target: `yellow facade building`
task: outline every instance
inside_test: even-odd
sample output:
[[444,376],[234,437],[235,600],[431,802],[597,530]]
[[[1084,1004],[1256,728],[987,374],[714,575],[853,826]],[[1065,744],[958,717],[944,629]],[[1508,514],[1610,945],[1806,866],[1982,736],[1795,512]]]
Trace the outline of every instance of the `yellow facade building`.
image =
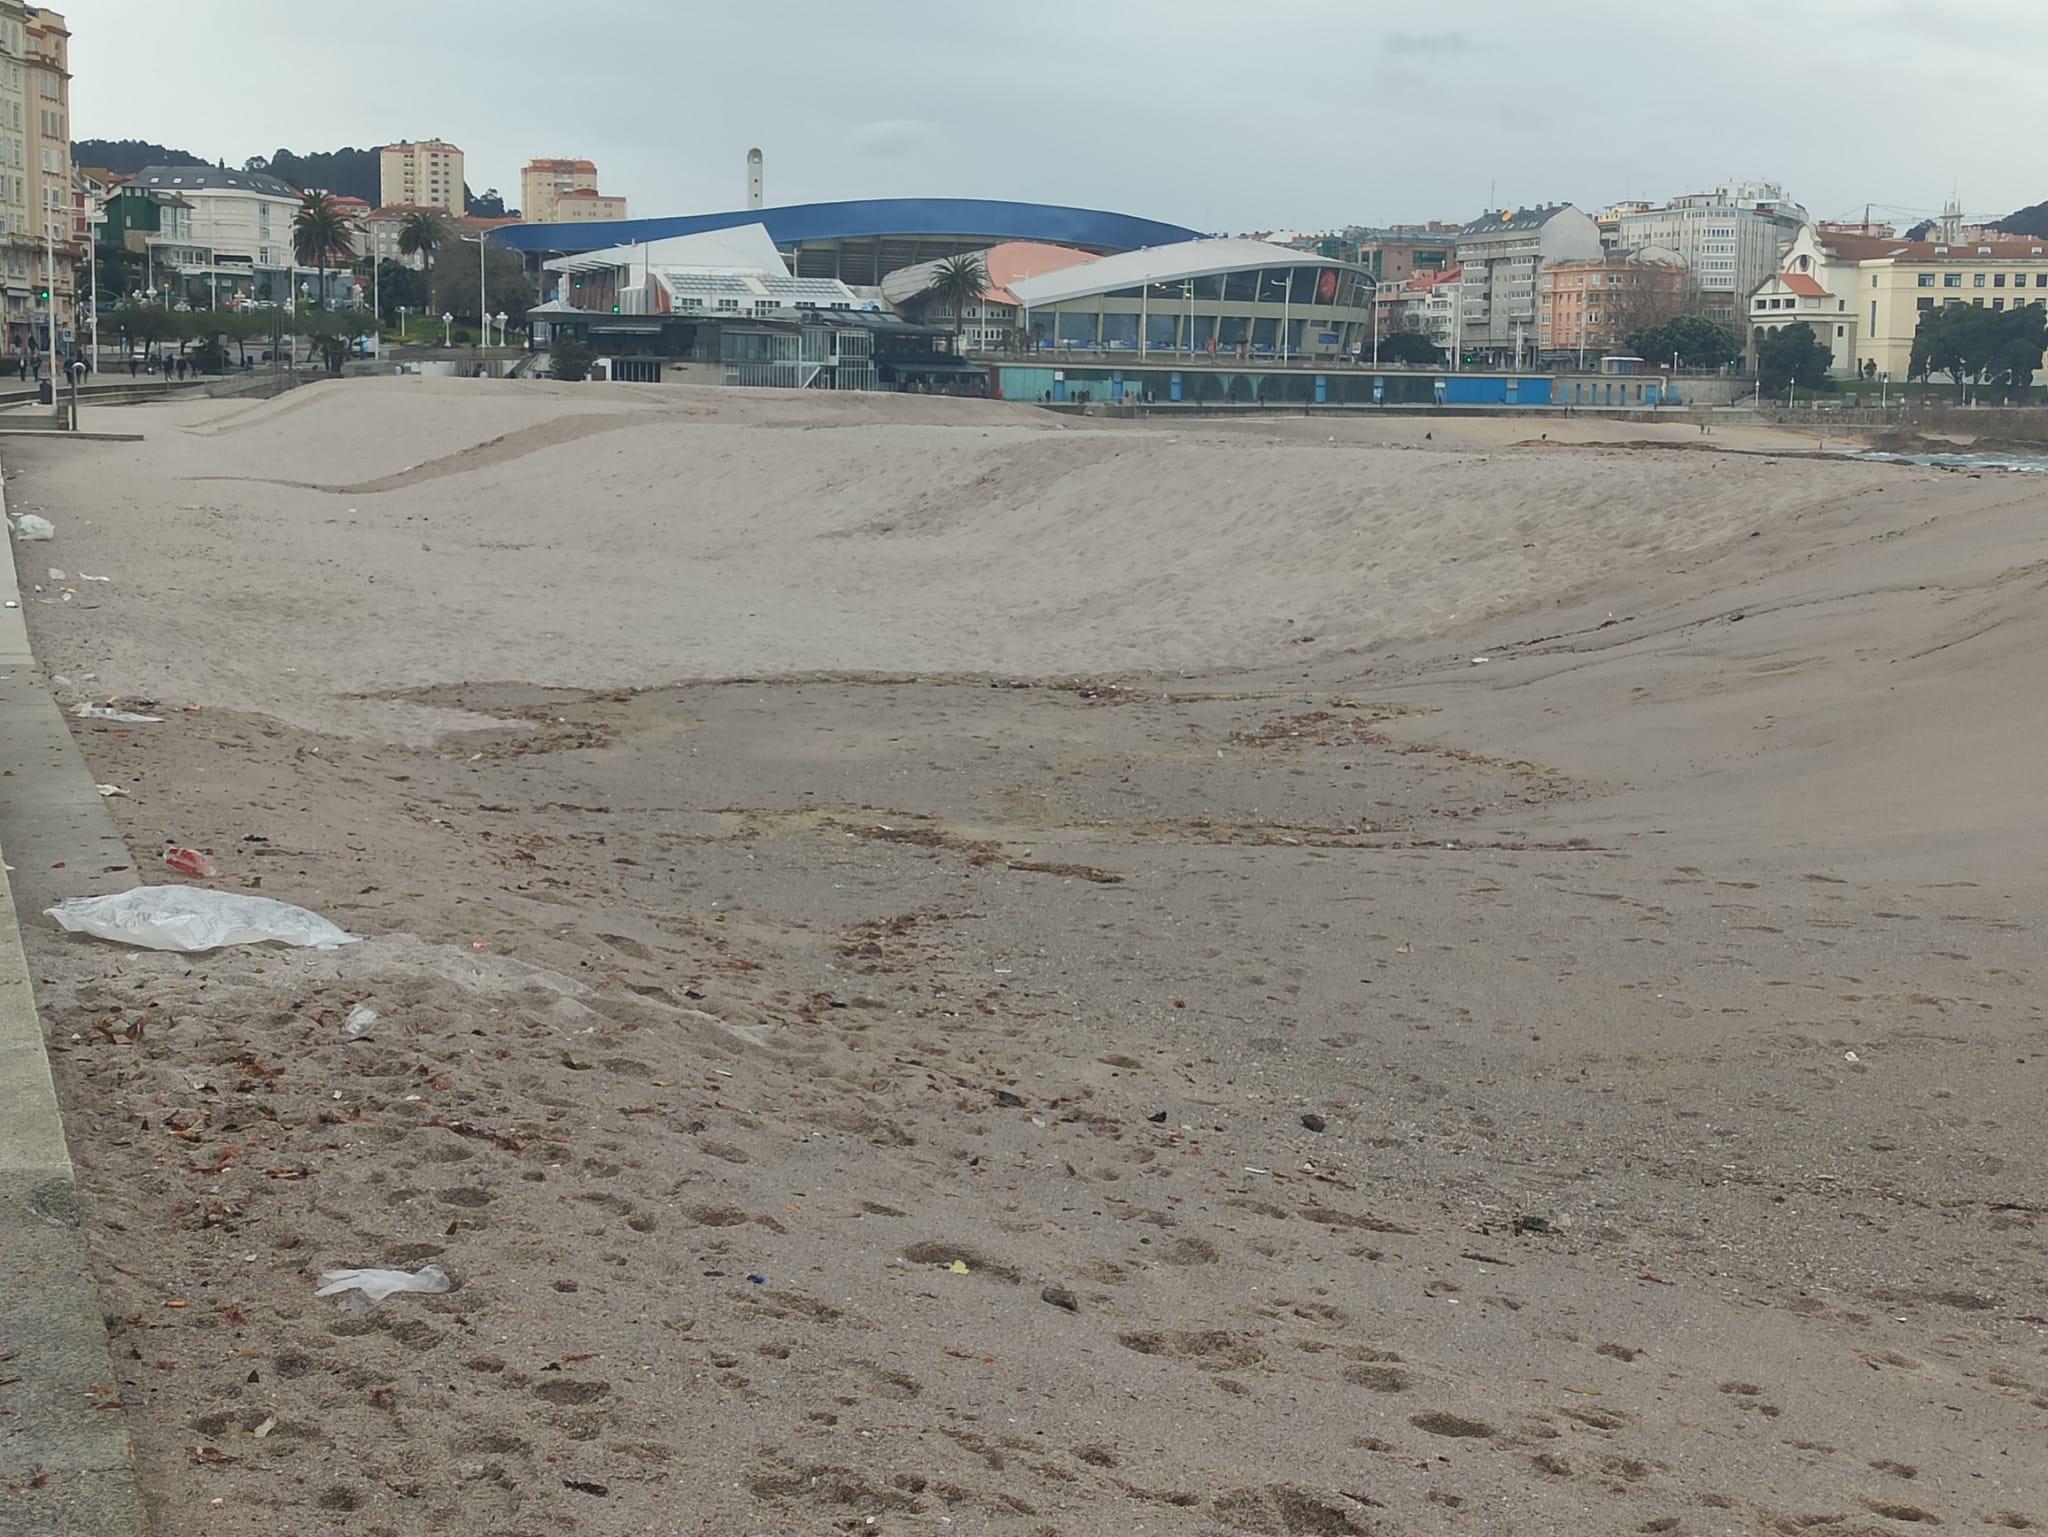
[[1881,375],[1906,379],[1920,315],[1942,306],[1964,303],[2001,311],[2024,304],[2048,305],[2048,240],[2020,237],[1909,241],[1821,231],[1809,225],[1792,242],[1777,273],[1754,292],[1748,305],[1751,346],[1785,325],[1805,321],[1834,356],[1833,372],[1840,378]]

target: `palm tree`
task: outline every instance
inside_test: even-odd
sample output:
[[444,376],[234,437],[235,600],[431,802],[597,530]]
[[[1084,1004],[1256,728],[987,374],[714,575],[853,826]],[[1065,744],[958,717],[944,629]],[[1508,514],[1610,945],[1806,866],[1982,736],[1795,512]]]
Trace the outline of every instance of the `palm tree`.
[[307,193],[293,221],[293,244],[295,261],[300,265],[316,265],[319,275],[318,306],[325,308],[325,272],[333,257],[353,253],[352,230],[346,217],[324,192]]
[[435,254],[448,238],[449,228],[445,219],[437,212],[430,210],[415,210],[406,214],[401,223],[398,246],[404,256],[423,255],[427,270],[431,271]]
[[967,305],[979,300],[989,286],[987,271],[981,255],[968,253],[945,258],[937,266],[929,292],[949,304],[955,317],[956,355],[959,351]]

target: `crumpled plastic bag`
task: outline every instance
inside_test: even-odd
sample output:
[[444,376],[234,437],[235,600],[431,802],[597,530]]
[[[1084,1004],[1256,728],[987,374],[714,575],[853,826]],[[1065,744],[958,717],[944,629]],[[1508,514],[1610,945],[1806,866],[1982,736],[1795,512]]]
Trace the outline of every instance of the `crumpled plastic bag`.
[[38,515],[25,513],[14,518],[14,532],[17,539],[25,542],[51,540],[56,532],[54,524]]
[[352,935],[311,911],[267,898],[182,885],[143,886],[112,895],[71,899],[44,911],[66,931],[156,950],[202,952],[225,946],[273,941],[295,946],[331,949],[358,942],[361,936]]
[[133,724],[146,723],[161,723],[161,717],[124,711],[95,704],[88,703],[80,706],[74,713],[79,718],[94,719]]
[[378,1011],[364,1003],[358,1002],[351,1010],[344,1023],[344,1030],[350,1038],[360,1038],[369,1034],[379,1020]]
[[452,1290],[452,1283],[443,1270],[435,1265],[428,1265],[413,1273],[389,1269],[338,1269],[322,1273],[316,1295],[322,1297],[359,1289],[373,1304],[399,1292],[444,1293]]

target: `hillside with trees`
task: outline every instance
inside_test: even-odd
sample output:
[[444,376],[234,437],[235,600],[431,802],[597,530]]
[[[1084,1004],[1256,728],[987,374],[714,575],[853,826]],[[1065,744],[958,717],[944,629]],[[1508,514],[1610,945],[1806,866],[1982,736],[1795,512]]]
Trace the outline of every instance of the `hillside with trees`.
[[268,156],[252,156],[243,163],[243,170],[271,174],[300,189],[319,189],[332,195],[357,197],[375,206],[380,202],[379,152],[376,147],[362,149],[347,147],[338,150],[300,154],[281,147]]
[[132,174],[150,165],[181,165],[202,166],[211,163],[187,151],[136,139],[88,139],[72,143],[73,165],[103,168],[122,174]]
[[[299,190],[318,189],[333,195],[357,197],[376,207],[380,202],[379,150],[375,146],[300,153],[282,147],[270,154],[250,156],[241,163],[242,170],[276,176]],[[150,165],[203,166],[212,163],[190,152],[147,141],[91,139],[73,142],[74,165],[99,167],[130,175]],[[469,211],[480,217],[503,217],[508,213],[496,188],[489,188],[479,199],[465,183],[464,193]]]
[[2042,202],[2019,210],[1994,223],[1991,227],[2008,234],[2038,237],[2048,236],[2048,202]]

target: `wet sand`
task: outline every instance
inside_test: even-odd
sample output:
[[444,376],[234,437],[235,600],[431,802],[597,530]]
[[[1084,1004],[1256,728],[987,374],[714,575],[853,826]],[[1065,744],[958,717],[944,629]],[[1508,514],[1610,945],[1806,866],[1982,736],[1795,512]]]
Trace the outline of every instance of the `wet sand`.
[[[1005,406],[400,381],[302,391],[269,405],[143,408],[147,444],[10,451],[9,502],[59,524],[17,560],[68,571],[28,608],[39,654],[67,698],[154,699],[162,725],[77,729],[143,867],[167,840],[208,850],[225,885],[303,903],[372,938],[351,950],[170,957],[28,935],[146,1487],[159,1520],[253,1532],[1884,1532],[2048,1521],[2040,1102],[2044,533],[2039,492],[2014,479],[1553,441],[1611,428],[1460,422],[1073,425]],[[322,1269],[434,1262],[456,1289],[348,1311],[312,1294]],[[365,1041],[341,1030],[358,1000],[382,1015]]]

